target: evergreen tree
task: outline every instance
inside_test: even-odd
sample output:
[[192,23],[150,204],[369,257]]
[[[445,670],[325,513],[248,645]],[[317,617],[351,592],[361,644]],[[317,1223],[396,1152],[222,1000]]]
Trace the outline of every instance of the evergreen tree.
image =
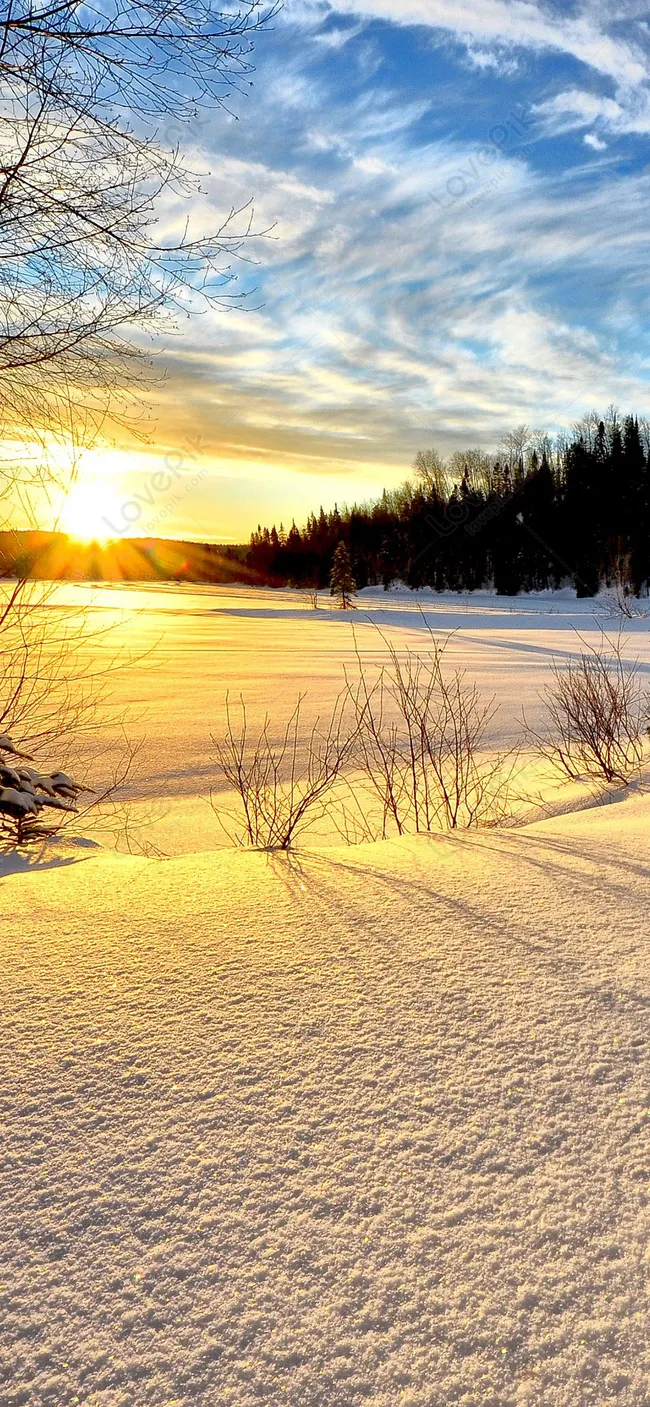
[[625,420],[623,440],[623,535],[626,551],[629,556],[628,576],[630,588],[638,595],[647,578],[650,567],[650,556],[648,548],[648,489],[646,461],[637,419],[630,416]]
[[256,529],[244,563],[255,579],[272,585],[313,580],[349,605],[356,586],[403,581],[413,588],[430,585],[436,590],[475,590],[492,582],[498,592],[509,594],[572,582],[579,595],[594,595],[603,583],[619,580],[637,594],[647,590],[650,579],[650,434],[633,416],[621,421],[612,412],[602,421],[595,412],[582,419],[571,436],[536,440],[537,449],[524,446],[524,428],[511,438],[501,459],[470,451],[454,455],[449,480],[441,478],[435,493],[422,476],[384,494],[373,503],[311,514],[304,529]]
[[524,590],[546,589],[551,582],[555,565],[552,543],[558,543],[554,519],[554,486],[552,473],[545,452],[540,463],[537,454],[533,452],[528,473],[521,490],[521,522],[523,529],[522,565]]
[[393,581],[393,554],[391,548],[391,542],[386,536],[382,540],[379,555],[379,565],[381,576],[381,580],[385,591],[388,591]]
[[568,455],[565,506],[565,529],[568,547],[568,559],[572,565],[578,598],[596,596],[600,582],[602,565],[599,552],[599,498],[596,480],[593,452],[582,436],[570,446]]
[[353,576],[351,562],[345,542],[341,539],[335,551],[330,579],[330,594],[339,598],[340,609],[348,609],[354,604],[353,599],[356,589],[356,583]]

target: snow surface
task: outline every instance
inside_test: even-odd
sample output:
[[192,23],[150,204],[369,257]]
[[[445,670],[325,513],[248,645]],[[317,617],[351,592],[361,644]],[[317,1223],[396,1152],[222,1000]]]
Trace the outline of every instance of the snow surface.
[[2,1400],[9,1404],[255,1404],[530,1404],[647,1403],[650,1362],[647,1330],[650,1210],[648,1114],[650,809],[639,799],[519,831],[427,838],[287,858],[229,851],[159,862],[102,853],[79,864],[7,877],[0,893],[2,920]]
[[[23,870],[8,864],[0,886],[2,1161],[0,1175],[0,1400],[6,1407],[81,1404],[91,1407],[250,1407],[259,1403],[311,1407],[521,1407],[646,1406],[649,1398],[648,1292],[650,1281],[649,1009],[650,797],[632,789],[622,801],[511,830],[436,836],[278,856],[223,849],[165,859],[135,858],[71,840],[48,847]],[[312,672],[331,682],[346,622],[308,619],[291,654],[290,623],[272,615],[253,631],[246,613],[240,645],[225,603],[215,621],[225,658],[207,638],[205,620],[171,613],[164,664],[143,662],[127,687],[167,703],[148,743],[191,831],[196,783],[164,749],[180,728],[201,747],[196,707],[203,667],[215,689],[234,671],[280,698]],[[536,625],[475,622],[455,645],[520,703],[544,674],[553,631],[567,648],[573,619],[544,617]],[[143,611],[138,630],[154,634],[162,614]],[[633,645],[647,659],[647,624]]]

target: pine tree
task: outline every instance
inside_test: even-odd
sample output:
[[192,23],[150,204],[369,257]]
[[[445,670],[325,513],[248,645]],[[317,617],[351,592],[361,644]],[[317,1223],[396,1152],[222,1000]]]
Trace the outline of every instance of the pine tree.
[[335,551],[330,579],[330,595],[339,597],[339,605],[341,609],[348,609],[354,604],[353,599],[356,589],[356,585],[352,572],[351,562],[345,542],[341,539]]

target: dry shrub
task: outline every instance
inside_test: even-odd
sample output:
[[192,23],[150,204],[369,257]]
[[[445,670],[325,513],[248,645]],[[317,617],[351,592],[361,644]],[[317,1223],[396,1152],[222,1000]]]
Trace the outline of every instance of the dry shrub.
[[425,655],[408,652],[402,659],[393,645],[388,645],[389,661],[371,686],[358,653],[358,678],[348,686],[357,721],[357,751],[364,773],[380,803],[382,838],[394,828],[397,834],[498,824],[507,816],[512,779],[516,763],[516,749],[494,756],[485,752],[486,733],[496,711],[494,701],[483,701],[476,684],[468,682],[462,669],[447,673],[444,660],[446,644],[438,642],[429,629],[431,647]]
[[544,733],[533,732],[532,736],[543,754],[571,780],[594,780],[627,785],[641,766],[650,715],[650,695],[642,687],[638,662],[629,663],[623,658],[624,642],[620,636],[615,641],[603,634],[599,646],[587,645],[576,658],[563,665],[554,663],[552,683],[545,694],[548,722]]
[[[239,811],[223,813],[212,796],[213,809],[230,839],[260,849],[289,849],[306,827],[326,814],[348,844],[412,832],[455,829],[498,824],[508,815],[517,751],[493,755],[485,750],[486,734],[495,712],[494,702],[483,701],[476,685],[467,681],[463,671],[448,672],[444,666],[445,647],[430,632],[431,646],[427,653],[401,655],[386,641],[389,660],[373,681],[357,650],[358,673],[337,699],[324,728],[317,720],[304,740],[299,734],[304,695],[300,697],[278,741],[274,742],[268,715],[259,731],[251,737],[243,698],[237,726],[226,698],[226,729],[223,741],[214,740],[216,762],[227,785],[237,793]],[[221,818],[230,816],[230,828]]]
[[84,608],[58,607],[55,587],[22,581],[17,583],[6,583],[6,594],[0,613],[0,660],[2,671],[0,686],[0,731],[8,732],[18,740],[21,748],[31,753],[72,748],[87,733],[96,727],[98,705],[106,666],[98,665],[96,652],[101,632],[90,627],[88,614]]
[[307,582],[302,585],[299,595],[302,600],[310,609],[319,610],[319,588],[318,584],[311,582]]
[[240,697],[240,722],[235,726],[228,696],[226,700],[226,731],[223,740],[213,739],[216,762],[226,782],[237,793],[242,812],[227,813],[233,825],[227,827],[212,795],[211,799],[217,817],[231,839],[258,849],[288,850],[307,826],[324,814],[325,800],[341,773],[353,747],[354,731],[348,728],[346,710],[347,690],[337,698],[330,715],[321,729],[319,718],[312,726],[305,741],[299,736],[304,694],[299,697],[278,742],[273,742],[268,714],[258,734],[250,736],[245,701]]

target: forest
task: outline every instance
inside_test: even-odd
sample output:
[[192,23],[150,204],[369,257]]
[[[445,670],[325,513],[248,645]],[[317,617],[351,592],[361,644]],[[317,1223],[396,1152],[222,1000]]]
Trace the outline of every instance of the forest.
[[497,453],[489,454],[477,449],[455,452],[447,462],[433,448],[416,454],[413,477],[375,502],[311,515],[304,527],[261,527],[252,534],[247,561],[256,578],[280,584],[328,586],[336,547],[342,540],[348,548],[357,587],[402,581],[411,587],[466,591],[491,586],[501,595],[573,585],[581,598],[595,595],[601,586],[614,583],[628,595],[646,594],[650,577],[650,427],[635,415],[621,416],[612,408],[603,418],[593,411],[574,426],[571,434],[553,439],[523,426],[506,436]]

